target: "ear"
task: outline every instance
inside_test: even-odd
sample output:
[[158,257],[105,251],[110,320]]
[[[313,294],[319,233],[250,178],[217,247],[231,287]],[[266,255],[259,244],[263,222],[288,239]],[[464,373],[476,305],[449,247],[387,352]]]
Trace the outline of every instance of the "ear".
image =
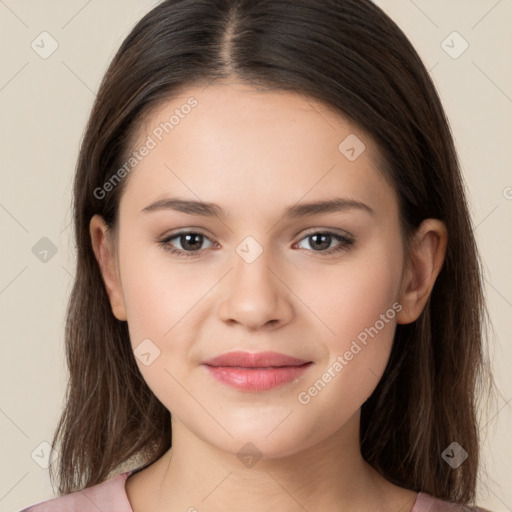
[[126,321],[127,317],[119,274],[117,265],[115,248],[112,240],[109,235],[108,228],[103,218],[99,215],[94,215],[90,222],[90,232],[91,240],[95,256],[100,268],[102,276],[111,305],[114,316],[119,320]]
[[420,225],[411,241],[410,256],[406,262],[406,266],[403,273],[399,301],[403,308],[397,315],[397,324],[407,324],[413,322],[419,317],[427,302],[437,277],[442,267],[446,253],[447,241],[447,230],[445,225],[442,221],[435,219],[426,219]]

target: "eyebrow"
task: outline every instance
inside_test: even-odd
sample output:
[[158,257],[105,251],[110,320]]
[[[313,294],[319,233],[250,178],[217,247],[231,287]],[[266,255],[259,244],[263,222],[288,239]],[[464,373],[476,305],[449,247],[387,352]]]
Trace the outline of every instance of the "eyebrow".
[[[363,211],[375,216],[375,212],[371,207],[364,203],[356,200],[345,198],[332,198],[334,199],[324,200],[313,202],[296,204],[286,209],[284,213],[284,217],[293,218],[297,218],[329,213],[333,213],[355,209]],[[220,218],[226,219],[228,214],[217,204],[200,201],[190,200],[186,200],[175,198],[164,198],[153,203],[147,206],[140,211],[143,213],[165,210],[173,210],[188,214],[211,217],[216,216]]]

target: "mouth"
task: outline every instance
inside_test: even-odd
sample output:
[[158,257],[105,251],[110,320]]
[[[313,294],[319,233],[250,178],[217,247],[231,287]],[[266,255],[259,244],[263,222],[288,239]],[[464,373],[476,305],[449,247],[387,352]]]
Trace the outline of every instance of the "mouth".
[[238,351],[224,354],[208,360],[202,363],[215,379],[229,386],[246,391],[262,391],[269,390],[296,380],[306,372],[313,362],[274,352],[251,353]]

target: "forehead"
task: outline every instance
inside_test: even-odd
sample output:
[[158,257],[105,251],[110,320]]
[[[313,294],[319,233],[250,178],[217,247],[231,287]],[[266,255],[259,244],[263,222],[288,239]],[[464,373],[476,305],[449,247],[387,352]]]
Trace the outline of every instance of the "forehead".
[[147,146],[151,148],[130,173],[128,186],[124,194],[139,211],[151,201],[168,192],[185,197],[228,204],[236,208],[261,207],[284,202],[291,204],[306,196],[311,199],[327,196],[334,188],[346,195],[356,195],[359,200],[370,200],[371,191],[387,185],[376,166],[377,148],[370,136],[352,123],[338,111],[314,99],[295,92],[274,90],[262,91],[236,81],[211,85],[190,87],[154,109],[141,124],[133,150]]
[[343,135],[353,134],[365,141],[367,157],[377,156],[371,136],[353,123],[342,113],[333,107],[301,93],[274,89],[264,90],[236,81],[224,81],[209,85],[198,85],[189,87],[151,110],[144,118],[137,135],[137,144],[141,144],[148,135],[153,135],[160,143],[162,138],[170,142],[180,140],[180,134],[188,137],[191,131],[214,135],[221,130],[220,136],[229,135],[239,141],[244,134],[251,138],[268,139],[277,134],[279,138],[273,142],[279,146],[296,143],[306,140],[312,144],[330,135],[326,143],[335,142]]

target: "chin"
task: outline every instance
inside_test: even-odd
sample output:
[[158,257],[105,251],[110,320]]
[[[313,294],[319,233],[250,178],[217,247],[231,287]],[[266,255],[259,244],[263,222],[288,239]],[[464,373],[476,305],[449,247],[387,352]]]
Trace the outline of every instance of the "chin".
[[222,451],[236,455],[243,464],[245,457],[252,458],[256,460],[263,459],[275,459],[287,457],[295,454],[299,452],[318,441],[309,436],[304,432],[299,432],[299,427],[294,431],[289,424],[287,428],[281,428],[285,425],[278,426],[272,433],[272,430],[262,429],[257,426],[251,429],[250,425],[245,428],[234,428],[226,427],[233,437],[228,436],[224,431],[224,435],[213,437],[211,429],[206,435],[201,435],[204,441]]

